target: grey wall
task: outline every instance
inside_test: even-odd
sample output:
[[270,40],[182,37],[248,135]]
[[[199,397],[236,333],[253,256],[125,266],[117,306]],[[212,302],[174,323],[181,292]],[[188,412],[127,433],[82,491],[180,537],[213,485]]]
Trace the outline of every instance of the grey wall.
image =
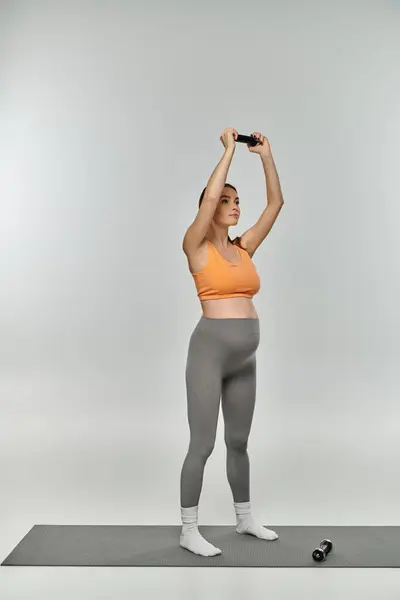
[[[398,478],[400,410],[399,223],[400,214],[399,5],[395,2],[220,2],[216,7],[183,3],[86,2],[31,2],[2,3],[0,77],[1,125],[0,466],[4,488],[1,499],[2,557],[35,524],[179,524],[179,476],[189,441],[184,373],[189,338],[202,312],[181,246],[183,234],[196,215],[198,197],[224,150],[218,137],[228,125],[245,134],[258,130],[270,139],[286,203],[273,229],[253,258],[261,277],[261,290],[254,300],[260,318],[261,340],[257,355],[257,403],[249,445],[253,514],[264,524],[398,524],[400,486]],[[260,158],[239,144],[227,180],[238,187],[242,211],[240,222],[230,233],[237,236],[255,223],[265,205],[265,181]],[[234,514],[227,478],[221,412],[215,449],[207,463],[200,502],[199,523],[233,524]]]

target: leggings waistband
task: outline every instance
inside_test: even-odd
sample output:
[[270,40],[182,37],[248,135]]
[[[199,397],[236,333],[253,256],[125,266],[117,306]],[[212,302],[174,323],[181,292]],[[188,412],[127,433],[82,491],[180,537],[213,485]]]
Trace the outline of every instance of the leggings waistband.
[[255,332],[258,336],[260,332],[260,324],[258,318],[245,317],[235,318],[212,318],[202,315],[197,324],[196,329],[211,332],[218,332],[223,336],[233,335],[239,338],[243,335],[254,334]]
[[247,317],[242,317],[214,318],[208,317],[202,314],[201,319],[212,321],[254,321],[259,322],[259,318]]

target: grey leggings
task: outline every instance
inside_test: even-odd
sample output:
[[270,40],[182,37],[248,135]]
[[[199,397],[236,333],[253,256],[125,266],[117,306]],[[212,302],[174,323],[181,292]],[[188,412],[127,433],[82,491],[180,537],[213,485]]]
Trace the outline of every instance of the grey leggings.
[[182,467],[180,485],[181,507],[189,507],[198,506],[202,486],[205,464],[214,447],[221,399],[225,427],[226,461],[227,476],[234,502],[249,502],[249,461],[247,446],[254,410],[256,394],[256,352],[260,339],[259,318],[209,318],[202,315],[190,338],[186,367],[187,410],[190,433],[189,448]]

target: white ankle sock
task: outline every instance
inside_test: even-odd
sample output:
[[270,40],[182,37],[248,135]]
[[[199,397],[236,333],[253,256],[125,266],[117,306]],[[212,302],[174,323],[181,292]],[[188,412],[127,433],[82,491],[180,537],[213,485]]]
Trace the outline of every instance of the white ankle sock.
[[249,502],[233,503],[235,508],[237,524],[236,529],[237,533],[244,533],[253,535],[261,539],[264,539],[270,541],[277,539],[279,537],[277,533],[254,522],[254,520],[251,514],[251,503]]
[[193,553],[205,556],[214,556],[222,553],[220,549],[214,546],[203,537],[198,530],[198,506],[192,507],[181,507],[182,529],[180,537],[180,546],[187,549]]

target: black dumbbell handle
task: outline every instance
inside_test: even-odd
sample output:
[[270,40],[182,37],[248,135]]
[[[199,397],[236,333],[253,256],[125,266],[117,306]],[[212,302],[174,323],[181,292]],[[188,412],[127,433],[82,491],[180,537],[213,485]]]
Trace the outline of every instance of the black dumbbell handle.
[[239,142],[249,144],[252,146],[256,146],[259,142],[257,139],[251,136],[244,135],[242,134],[238,134],[236,141],[237,142]]
[[321,542],[320,547],[327,555],[332,549],[332,542],[329,540],[325,539]]

